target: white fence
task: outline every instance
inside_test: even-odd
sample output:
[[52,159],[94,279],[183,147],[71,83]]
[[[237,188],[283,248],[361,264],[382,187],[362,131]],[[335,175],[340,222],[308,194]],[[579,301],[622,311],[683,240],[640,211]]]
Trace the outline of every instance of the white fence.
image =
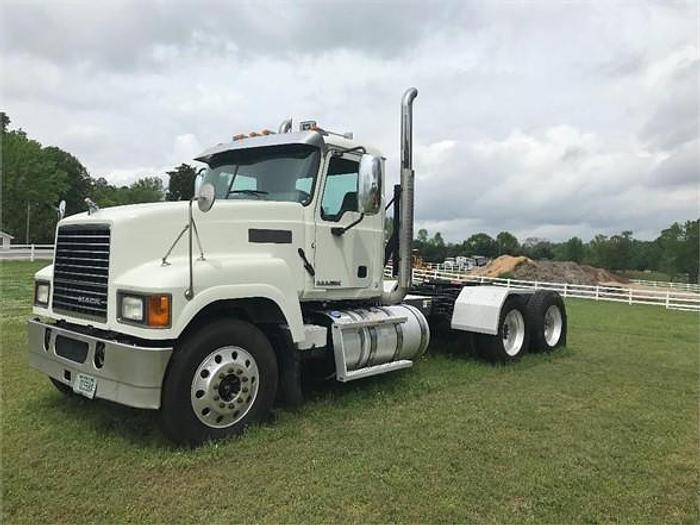
[[655,281],[639,279],[631,279],[630,281],[633,283],[645,286],[657,288],[667,288],[673,290],[677,290],[700,293],[700,284],[660,281]]
[[[667,309],[694,311],[700,311],[700,294],[670,290],[657,290],[634,288],[620,286],[584,285],[565,283],[558,283],[486,277],[433,269],[413,269],[413,282],[417,283],[434,280],[441,280],[457,284],[464,282],[477,282],[481,284],[490,284],[514,289],[533,290],[551,290],[559,292],[563,297],[579,298],[600,301],[608,301],[632,304],[645,304],[663,306]],[[391,278],[391,266],[385,268],[385,275]]]
[[8,248],[0,249],[0,260],[28,260],[33,261],[37,259],[53,259],[54,251],[54,244],[12,244]]

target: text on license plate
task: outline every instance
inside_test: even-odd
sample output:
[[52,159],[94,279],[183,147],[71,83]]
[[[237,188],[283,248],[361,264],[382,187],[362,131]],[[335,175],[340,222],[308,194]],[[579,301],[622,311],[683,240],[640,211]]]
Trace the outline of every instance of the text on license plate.
[[73,391],[91,399],[95,397],[94,396],[96,391],[97,383],[97,379],[93,377],[86,374],[79,373],[76,377],[73,384]]

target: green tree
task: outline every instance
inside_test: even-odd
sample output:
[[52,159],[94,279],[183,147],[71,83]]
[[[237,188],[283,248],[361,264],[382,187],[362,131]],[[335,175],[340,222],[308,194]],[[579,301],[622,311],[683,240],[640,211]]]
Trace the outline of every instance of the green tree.
[[501,231],[496,237],[496,241],[498,245],[498,255],[506,254],[511,255],[517,255],[520,251],[520,246],[517,238],[511,233],[506,231]]
[[535,237],[527,237],[522,245],[522,250],[523,254],[535,260],[550,259],[554,259],[554,247],[552,243],[546,239]]
[[585,255],[585,246],[582,240],[578,237],[575,236],[562,243],[559,253],[562,255],[557,259],[565,261],[572,261],[580,264],[583,260]]
[[170,201],[187,200],[191,199],[194,193],[194,182],[198,171],[193,166],[183,163],[181,165],[167,172],[168,177],[169,175],[168,190],[166,196],[166,200]]
[[163,181],[158,177],[146,177],[136,181],[130,185],[127,191],[127,195],[128,203],[139,203],[158,202],[163,200],[164,194]]
[[698,283],[700,276],[700,219],[687,221],[684,226],[683,243],[681,249],[681,259],[680,270],[688,274],[688,279],[690,283]]
[[633,244],[632,231],[624,231],[620,234],[614,235],[608,240],[608,260],[605,267],[614,270],[626,270],[631,268]]
[[465,241],[463,245],[467,255],[480,255],[490,257],[494,257],[498,255],[498,242],[486,233],[476,233],[471,236]]
[[445,242],[440,232],[436,232],[430,240],[426,244],[422,253],[424,255],[425,259],[431,262],[441,262],[446,258],[447,248]]
[[608,237],[599,233],[589,242],[589,256],[586,262],[595,266],[607,268],[610,266],[611,257],[610,252],[610,245]]
[[8,115],[4,112],[0,112],[0,131],[5,132],[9,126],[10,122],[10,119]]
[[57,147],[51,146],[43,149],[47,159],[53,162],[57,170],[64,173],[66,186],[64,192],[60,195],[61,199],[66,201],[66,216],[85,211],[86,207],[84,201],[85,197],[89,197],[92,186],[92,180],[86,169],[77,158]]
[[56,207],[62,195],[66,193],[68,186],[65,172],[58,168],[55,162],[38,141],[29,139],[23,130],[4,130],[2,134],[2,228],[18,240],[26,242],[43,243],[53,242],[53,234],[57,218]]
[[673,223],[670,227],[663,230],[655,242],[660,250],[658,269],[668,274],[673,278],[680,275],[687,276],[689,282],[698,283],[700,241],[698,220],[690,220],[683,224]]

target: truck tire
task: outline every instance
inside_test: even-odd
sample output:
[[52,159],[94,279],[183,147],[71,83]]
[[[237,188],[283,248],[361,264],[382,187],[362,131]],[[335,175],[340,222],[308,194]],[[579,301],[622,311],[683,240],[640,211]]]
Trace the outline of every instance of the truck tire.
[[566,345],[567,331],[567,318],[565,306],[561,297],[557,292],[540,290],[532,294],[527,304],[527,319],[531,329],[531,349],[535,351],[551,351]]
[[478,350],[481,356],[490,361],[502,363],[517,361],[529,350],[529,327],[526,317],[526,302],[521,296],[511,295],[505,300],[500,313],[497,335],[478,334]]
[[217,440],[240,434],[250,424],[265,419],[270,413],[276,393],[278,382],[278,366],[274,351],[268,339],[257,327],[245,321],[232,319],[219,319],[203,326],[177,345],[170,362],[163,385],[160,415],[161,427],[166,436],[177,444],[195,446],[210,440]]

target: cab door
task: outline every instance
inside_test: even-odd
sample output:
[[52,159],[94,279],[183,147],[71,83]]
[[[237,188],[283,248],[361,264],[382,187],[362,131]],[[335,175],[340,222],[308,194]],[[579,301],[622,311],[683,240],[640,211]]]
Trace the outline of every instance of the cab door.
[[[316,213],[315,272],[315,289],[325,289],[329,297],[348,298],[368,296],[373,288],[378,288],[380,280],[378,276],[382,269],[383,229],[383,214],[362,217],[358,210],[358,183],[360,154],[347,153],[340,155],[330,154],[327,163],[327,169]],[[340,235],[339,230],[352,224],[363,219]],[[333,290],[338,290],[338,294],[333,294]]]

